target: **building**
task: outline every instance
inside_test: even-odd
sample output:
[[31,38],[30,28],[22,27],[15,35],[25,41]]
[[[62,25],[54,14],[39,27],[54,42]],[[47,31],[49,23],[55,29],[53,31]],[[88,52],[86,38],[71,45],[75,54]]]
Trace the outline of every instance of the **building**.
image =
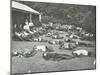
[[33,9],[28,6],[18,2],[14,1],[12,1],[11,12],[11,19],[12,23],[11,21],[12,25],[17,24],[15,25],[19,25],[22,24],[23,26],[27,18],[28,22],[33,22],[34,24],[34,25],[38,26],[41,21],[41,14],[37,11]]

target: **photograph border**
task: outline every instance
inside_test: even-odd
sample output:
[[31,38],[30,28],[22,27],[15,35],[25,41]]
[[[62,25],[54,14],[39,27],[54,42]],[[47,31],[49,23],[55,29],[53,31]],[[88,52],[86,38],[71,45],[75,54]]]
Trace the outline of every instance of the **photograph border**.
[[[96,29],[97,25],[96,27],[97,23],[97,19],[96,21],[97,17],[97,5],[89,5],[85,4],[87,5],[83,4],[75,4],[69,3],[65,2],[67,3],[64,3],[60,2],[62,3],[52,2],[48,2],[44,1],[46,2],[39,1],[35,1],[29,0],[31,1],[21,0],[10,0],[10,74],[13,75],[17,75],[21,74],[19,75],[23,74],[27,75],[25,74],[34,74],[43,73],[47,73],[60,72],[66,72],[77,71],[81,71],[92,70],[96,70],[97,68],[97,39],[96,41],[97,37],[97,32],[96,31],[97,27]],[[95,38],[95,46],[96,44],[95,48],[96,56],[95,54],[96,60],[96,65],[94,69],[82,69],[72,70],[68,70],[54,71],[41,72],[37,72],[23,73],[18,73],[12,74],[12,58],[11,53],[12,49],[11,51],[12,47],[12,26],[11,28],[12,24],[12,11],[11,13],[12,9],[12,1],[18,1],[31,2],[36,2],[45,3],[58,4],[63,4],[67,5],[65,4],[76,5],[89,6],[94,6],[95,8],[95,18],[96,16],[95,21],[95,34],[96,32],[95,36],[96,40]]]

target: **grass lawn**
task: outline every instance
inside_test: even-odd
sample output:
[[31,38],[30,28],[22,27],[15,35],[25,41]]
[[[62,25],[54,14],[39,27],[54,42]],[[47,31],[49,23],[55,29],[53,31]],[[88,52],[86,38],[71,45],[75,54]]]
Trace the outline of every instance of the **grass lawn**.
[[[58,61],[59,62],[55,61],[48,61],[42,58],[42,53],[44,52],[38,52],[35,56],[28,58],[23,58],[25,57],[20,58],[16,57],[12,57],[12,67],[11,65],[12,70],[12,74],[19,73],[23,73],[38,72],[46,72],[50,71],[48,72],[53,71],[61,71],[65,70],[63,71],[67,70],[65,71],[70,70],[76,70],[89,69],[93,69],[96,67],[93,65],[94,57],[87,57],[75,58],[70,60],[66,60]],[[11,51],[15,51],[19,49],[23,50],[28,49],[32,49],[33,47],[33,45],[39,45],[44,44],[42,45],[52,46],[54,49],[56,53],[60,53],[65,54],[72,55],[72,50],[60,50],[58,45],[51,45],[47,43],[33,42],[17,41],[12,41],[12,46],[11,50],[12,49]],[[95,47],[78,47],[78,49],[86,49],[90,51],[94,51],[95,53]]]

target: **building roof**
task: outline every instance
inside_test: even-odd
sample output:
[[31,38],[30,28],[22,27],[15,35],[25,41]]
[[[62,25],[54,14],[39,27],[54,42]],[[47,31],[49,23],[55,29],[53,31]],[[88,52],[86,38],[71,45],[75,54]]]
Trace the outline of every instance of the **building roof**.
[[33,13],[40,14],[39,12],[33,9],[28,6],[18,2],[14,1],[12,1],[12,8],[18,9],[26,11]]

